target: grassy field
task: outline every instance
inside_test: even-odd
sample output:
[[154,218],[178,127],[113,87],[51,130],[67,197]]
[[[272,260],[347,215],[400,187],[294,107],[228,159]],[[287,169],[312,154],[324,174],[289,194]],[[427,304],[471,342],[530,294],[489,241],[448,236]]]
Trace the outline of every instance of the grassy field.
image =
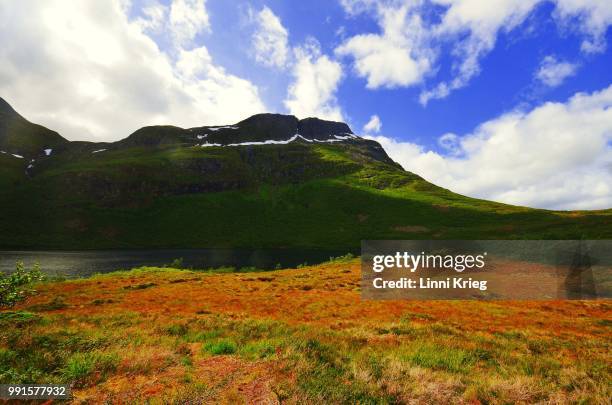
[[194,271],[163,268],[145,268],[76,280],[49,282],[37,286],[39,294],[13,310],[0,313],[0,383],[55,382],[72,384],[75,402],[90,403],[150,401],[154,403],[217,402],[360,403],[608,403],[612,396],[611,353],[612,302],[604,301],[479,302],[475,301],[360,301],[358,260],[337,260],[317,266],[264,272]]

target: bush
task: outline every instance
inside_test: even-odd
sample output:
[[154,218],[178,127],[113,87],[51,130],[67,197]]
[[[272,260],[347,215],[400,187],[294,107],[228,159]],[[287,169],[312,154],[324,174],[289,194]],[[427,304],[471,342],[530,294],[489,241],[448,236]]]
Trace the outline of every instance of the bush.
[[12,307],[34,293],[35,292],[27,287],[33,283],[44,279],[44,275],[40,272],[40,268],[38,264],[35,264],[32,269],[27,270],[22,262],[17,262],[15,272],[8,274],[0,273],[0,308],[5,307]]
[[344,262],[349,261],[355,258],[355,256],[351,253],[347,253],[347,254],[335,257],[333,257],[333,256],[329,258],[329,262]]
[[178,269],[182,269],[184,264],[184,262],[183,258],[175,258],[171,263],[169,267]]

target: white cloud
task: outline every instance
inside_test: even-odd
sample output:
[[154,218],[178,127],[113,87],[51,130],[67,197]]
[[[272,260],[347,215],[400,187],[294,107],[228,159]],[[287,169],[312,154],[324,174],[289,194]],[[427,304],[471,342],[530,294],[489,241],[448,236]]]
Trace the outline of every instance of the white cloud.
[[135,23],[139,25],[143,31],[155,33],[159,33],[163,30],[166,23],[168,11],[168,7],[157,2],[153,2],[142,9],[143,16],[136,19]]
[[[249,115],[266,110],[259,97],[257,87],[248,81],[228,73],[214,62],[204,47],[191,49],[186,46],[202,29],[208,29],[208,18],[202,2],[178,1],[172,4],[169,12],[163,8],[145,13],[145,17],[153,23],[143,26],[143,18],[129,21],[123,0],[110,1],[84,0],[72,3],[61,0],[24,0],[17,2],[0,2],[0,85],[0,94],[28,119],[54,129],[70,139],[116,140],[145,125],[158,124],[172,124],[186,127],[235,122]],[[162,29],[167,37],[177,39],[176,46],[165,54],[143,30]]]
[[210,30],[208,14],[205,5],[205,0],[173,0],[170,9],[170,20],[171,32],[178,45],[187,45],[194,39],[197,34]]
[[303,45],[290,48],[289,43],[289,34],[279,18],[267,6],[255,14],[250,11],[252,21],[255,25],[255,30],[252,36],[252,43],[255,60],[262,65],[282,70],[290,69],[293,79],[287,90],[287,96],[283,103],[290,113],[299,117],[308,117],[313,116],[321,118],[340,121],[343,117],[341,109],[336,98],[336,93],[343,74],[341,64],[333,60],[329,56],[322,54],[319,42],[314,37],[308,37]]
[[460,137],[453,133],[447,133],[441,136],[440,136],[438,140],[438,144],[444,149],[452,156],[456,156],[461,154],[460,141]]
[[290,113],[299,117],[317,117],[331,120],[342,121],[343,116],[335,95],[342,76],[342,66],[337,62],[332,60],[326,55],[322,55],[319,44],[313,40],[309,40],[305,45],[294,49],[295,59],[292,72],[294,79],[293,83],[289,86],[287,98],[284,103]]
[[288,40],[288,31],[282,24],[280,19],[268,7],[264,7],[261,11],[256,14],[253,18],[256,25],[256,29],[252,37],[252,42],[255,59],[257,62],[269,67],[282,68],[286,67],[289,55]]
[[419,83],[423,77],[431,68],[431,52],[422,52],[419,46],[422,42],[424,34],[421,20],[419,16],[414,14],[408,15],[409,7],[404,6],[397,9],[378,7],[380,22],[383,31],[382,35],[370,34],[357,35],[349,39],[336,49],[336,53],[340,56],[352,56],[355,61],[355,69],[358,76],[367,78],[367,88],[407,86]]
[[535,75],[536,79],[540,81],[547,86],[552,87],[556,87],[562,84],[565,79],[575,74],[579,65],[563,61],[559,61],[553,56],[549,55],[549,56],[544,57]]
[[606,47],[606,32],[612,23],[612,7],[609,0],[556,0],[557,6],[555,11],[557,16],[562,22],[571,25],[575,25],[573,19],[578,18],[580,25],[579,30],[587,36],[583,41],[581,45],[582,51],[586,53],[596,53],[605,51]]
[[[419,100],[425,106],[430,100],[445,98],[453,91],[465,86],[480,73],[480,60],[494,48],[500,33],[512,31],[524,21],[543,0],[499,0],[493,1],[471,0],[415,0],[411,1],[389,0],[340,0],[346,12],[352,16],[362,13],[371,13],[381,29],[381,34],[359,34],[345,40],[336,50],[338,55],[352,57],[357,75],[366,78],[368,88],[413,86],[425,82],[436,76],[441,67],[439,53],[441,49],[450,47],[450,67],[451,79],[429,85],[420,93]],[[554,2],[556,20],[562,25],[569,25],[578,18],[580,26],[572,26],[584,39],[582,46],[583,52],[600,52],[606,48],[605,34],[612,21],[612,8],[607,0],[549,0]],[[442,7],[442,11],[432,11],[432,6]]]
[[363,129],[365,133],[379,133],[382,127],[382,123],[378,115],[372,115],[369,121],[364,125]]
[[475,131],[460,138],[446,135],[442,143],[450,142],[457,149],[454,155],[446,156],[408,142],[401,142],[382,136],[371,138],[380,141],[391,157],[408,169],[441,186],[466,195],[514,204],[553,209],[600,209],[612,207],[612,86],[591,94],[578,93],[564,103],[547,103],[526,112],[516,111],[508,113],[480,125]]
[[[456,41],[452,53],[455,60],[452,70],[453,78],[449,81],[441,82],[431,89],[423,91],[419,97],[420,104],[426,105],[431,99],[446,98],[452,91],[466,86],[472,78],[480,73],[480,59],[494,48],[499,31],[510,31],[522,22],[539,0],[505,0],[495,1],[465,0],[435,0],[435,2],[448,7],[439,24],[433,28],[433,34],[437,40],[445,41],[449,39]],[[456,40],[462,36],[465,38]]]

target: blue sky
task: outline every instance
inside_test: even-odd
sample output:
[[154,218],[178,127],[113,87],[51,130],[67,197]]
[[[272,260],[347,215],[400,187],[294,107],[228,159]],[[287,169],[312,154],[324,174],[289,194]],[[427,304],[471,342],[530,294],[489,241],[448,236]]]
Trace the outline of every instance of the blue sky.
[[[354,131],[360,133],[372,115],[376,113],[384,124],[384,134],[398,139],[415,141],[435,150],[440,150],[437,140],[444,133],[467,133],[483,122],[515,108],[526,109],[548,101],[564,101],[578,92],[592,92],[606,87],[612,83],[612,53],[607,49],[601,52],[586,53],[581,51],[581,44],[585,37],[584,32],[571,26],[579,23],[579,14],[564,22],[555,21],[555,5],[548,1],[535,6],[522,22],[508,32],[500,32],[496,37],[495,47],[479,60],[480,72],[470,79],[468,84],[445,98],[431,101],[425,106],[419,103],[419,95],[423,89],[439,82],[452,79],[451,67],[454,60],[448,49],[454,47],[451,40],[441,51],[437,67],[439,71],[415,85],[366,89],[366,79],[355,74],[349,58],[339,58],[343,66],[343,75],[335,94],[344,120],[351,124]],[[298,46],[313,38],[317,40],[323,54],[334,55],[334,51],[345,39],[355,35],[381,32],[375,16],[370,13],[351,15],[347,13],[340,2],[324,1],[295,2],[279,1],[241,1],[231,2],[208,0],[207,5],[212,32],[198,36],[197,42],[205,45],[215,61],[226,68],[228,72],[247,79],[259,87],[261,97],[271,112],[291,113],[283,103],[292,80],[290,70],[271,69],[254,61],[250,54],[252,45],[249,37],[254,29],[249,14],[256,13],[266,7],[278,17],[288,32],[288,46]],[[556,86],[547,86],[535,77],[543,59],[551,55],[561,61],[576,65],[575,73]],[[605,41],[609,42],[612,36],[611,30],[605,32]],[[442,7],[438,12],[438,17],[445,11]],[[142,8],[134,4],[135,11]]]
[[118,140],[144,125],[171,124],[185,127],[232,123],[258,112],[277,112],[347,121],[355,133],[378,140],[395,161],[432,182],[467,195],[516,204],[555,209],[593,209],[612,208],[612,2],[605,0],[321,0],[303,2],[275,0],[83,0],[73,4],[60,0],[25,0],[0,3],[0,59],[0,95],[30,120],[50,127],[72,140]]

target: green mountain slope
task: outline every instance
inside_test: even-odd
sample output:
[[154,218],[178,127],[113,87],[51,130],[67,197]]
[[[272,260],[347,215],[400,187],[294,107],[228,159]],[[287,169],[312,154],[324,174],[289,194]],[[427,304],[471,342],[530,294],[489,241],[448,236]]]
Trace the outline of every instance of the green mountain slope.
[[88,248],[291,247],[358,248],[361,239],[500,239],[511,238],[556,239],[612,237],[612,210],[584,212],[556,212],[518,207],[464,197],[433,185],[403,169],[389,158],[378,143],[353,136],[346,124],[311,119],[298,121],[295,117],[263,114],[230,126],[183,129],[175,127],[146,127],[116,143],[62,142],[48,156],[37,149],[22,160],[11,155],[16,151],[9,148],[0,158],[0,248],[42,248],[75,249]]
[[0,97],[0,151],[5,152],[0,154],[5,154],[9,151],[13,154],[27,158],[45,155],[44,149],[54,149],[69,142],[57,133],[39,125],[31,123],[20,115],[4,100]]

